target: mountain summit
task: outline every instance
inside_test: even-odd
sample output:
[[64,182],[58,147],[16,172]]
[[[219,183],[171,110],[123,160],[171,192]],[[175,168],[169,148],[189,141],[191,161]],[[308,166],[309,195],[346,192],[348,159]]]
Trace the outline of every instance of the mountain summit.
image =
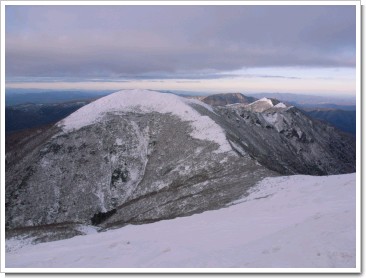
[[163,94],[155,91],[145,90],[125,90],[107,96],[97,100],[89,105],[83,107],[57,124],[66,132],[73,131],[99,122],[108,121],[108,114],[132,113],[147,114],[159,113],[162,114],[169,114],[186,122],[190,122],[192,130],[189,134],[194,138],[204,140],[212,141],[218,144],[220,151],[225,152],[232,150],[226,139],[224,130],[219,126],[209,117],[203,116],[195,110],[192,106],[200,106],[209,112],[213,112],[211,107],[203,103],[193,99],[188,99],[177,96],[173,94]]
[[[245,193],[248,188],[264,177],[277,174],[260,165],[239,147],[233,148],[236,139],[227,139],[225,126],[221,126],[215,121],[219,116],[206,104],[174,95],[145,90],[126,90],[109,95],[81,108],[60,122],[46,133],[33,141],[33,149],[29,152],[25,152],[20,160],[12,160],[13,153],[7,154],[7,227],[33,226],[67,222],[86,223],[106,226],[149,222],[221,207]],[[243,175],[247,176],[246,181],[242,181]]]
[[200,101],[147,90],[124,90],[99,99],[81,108],[45,132],[34,137],[31,141],[19,148],[6,153],[6,227],[12,230],[42,227],[48,231],[59,225],[73,228],[75,224],[91,224],[106,228],[145,223],[221,208],[247,194],[250,188],[265,177],[287,174],[301,174],[322,175],[355,172],[355,148],[353,139],[331,127],[310,118],[294,107],[274,105],[262,112],[251,111],[243,107],[212,107]]

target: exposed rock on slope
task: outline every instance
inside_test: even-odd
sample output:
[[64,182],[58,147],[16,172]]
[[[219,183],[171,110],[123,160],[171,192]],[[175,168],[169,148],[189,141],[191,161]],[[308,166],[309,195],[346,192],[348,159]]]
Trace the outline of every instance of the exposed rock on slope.
[[221,107],[213,108],[199,101],[151,91],[127,90],[104,97],[80,109],[21,148],[6,154],[6,228],[47,225],[67,222],[92,224],[104,227],[112,227],[133,223],[145,223],[220,208],[246,194],[249,188],[265,177],[293,173],[320,175],[353,172],[355,168],[355,154],[354,141],[329,126],[310,119],[295,108],[289,108],[284,105],[271,103],[269,108],[255,112],[245,107]]
[[251,189],[251,194],[230,207],[185,217],[144,225],[131,225],[124,228],[98,233],[89,228],[88,235],[63,241],[27,246],[28,240],[13,239],[6,241],[6,267],[54,267],[76,267],[80,268],[95,267],[227,267],[266,267],[289,268],[302,267],[355,268],[357,263],[356,216],[356,174],[341,175],[321,177],[295,175],[265,179]]
[[266,167],[282,174],[295,174],[326,175],[355,172],[355,163],[356,159],[354,138],[324,123],[309,117],[295,107],[287,107],[281,103],[266,109],[258,106],[260,112],[252,112],[252,107],[228,107],[216,109],[217,111],[229,124],[236,127],[227,131],[232,134],[236,138],[240,138],[241,145],[245,151]]
[[[244,194],[248,188],[264,177],[276,174],[259,164],[242,150],[239,156],[230,145],[237,144],[226,139],[225,131],[210,118],[215,115],[211,108],[197,101],[185,99],[177,96],[148,91],[124,91],[100,99],[82,108],[64,120],[33,143],[32,148],[24,152],[22,158],[16,161],[12,160],[12,153],[7,154],[6,183],[6,225],[11,228],[24,226],[43,225],[68,221],[98,224],[107,226],[149,222],[193,213],[220,207]],[[200,113],[192,107],[199,107]]]

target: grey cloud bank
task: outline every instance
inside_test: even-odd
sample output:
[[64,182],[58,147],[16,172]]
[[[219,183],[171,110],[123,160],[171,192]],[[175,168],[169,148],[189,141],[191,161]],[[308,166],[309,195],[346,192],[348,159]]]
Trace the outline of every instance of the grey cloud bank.
[[122,76],[133,77],[145,76],[150,77],[184,78],[197,74],[198,78],[221,78],[220,72],[240,69],[244,67],[286,67],[290,66],[313,67],[355,67],[355,38],[356,23],[354,6],[6,6],[6,76],[10,78],[20,76],[27,77],[61,77],[68,76],[84,78],[97,77],[107,77],[118,78]]

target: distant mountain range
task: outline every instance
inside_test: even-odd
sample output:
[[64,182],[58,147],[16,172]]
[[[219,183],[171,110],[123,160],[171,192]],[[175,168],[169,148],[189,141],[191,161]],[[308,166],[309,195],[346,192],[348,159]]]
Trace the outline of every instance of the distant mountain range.
[[290,103],[299,107],[306,107],[327,108],[329,105],[329,108],[336,108],[343,109],[340,107],[343,107],[351,109],[351,107],[355,107],[356,101],[355,96],[321,96],[304,94],[282,93],[246,93],[244,94],[252,97],[261,98],[265,97],[270,98],[274,98],[286,102]]
[[[93,91],[91,92],[66,91],[60,92],[46,92],[34,90],[14,90],[7,94],[5,114],[5,127],[6,133],[20,131],[45,125],[57,122],[83,106],[100,97],[110,93],[106,91],[97,93]],[[288,105],[293,105],[305,111],[307,115],[317,119],[322,120],[338,128],[343,131],[355,134],[356,130],[356,118],[355,105],[319,104],[299,104],[293,101],[287,101],[279,99]],[[213,106],[222,106],[234,104],[238,104],[247,105],[259,99],[253,97],[249,97],[239,93],[230,93],[226,94],[219,94],[207,96],[188,96],[194,98]],[[272,102],[280,102],[277,99],[271,98]],[[274,94],[277,96],[282,96],[285,94]],[[167,90],[163,93],[170,93]]]
[[[295,106],[303,110],[308,115],[316,119],[321,120],[330,124],[345,132],[347,132],[356,135],[356,105],[343,105],[331,103],[323,103],[323,101],[334,101],[339,103],[338,98],[320,97],[290,94],[271,93],[267,94],[263,93],[264,94],[255,94],[255,96],[270,100],[276,104],[280,101],[289,105]],[[233,104],[241,104],[245,106],[258,100],[258,98],[245,96],[239,93],[229,93],[227,94],[217,94],[206,97],[199,97],[200,100],[208,104],[215,106],[223,106]],[[351,100],[349,100],[350,104]]]
[[253,97],[248,97],[242,94],[238,93],[229,93],[227,94],[216,94],[201,98],[201,101],[213,106],[223,106],[236,103],[247,104],[251,103],[257,100],[257,98]]
[[5,109],[5,129],[7,133],[10,132],[20,131],[26,129],[39,127],[45,125],[56,122],[67,116],[78,109],[92,101],[93,100],[89,100],[77,101],[60,103],[44,104],[23,104],[11,106],[7,106]]
[[329,109],[306,109],[308,110],[303,109],[306,114],[313,118],[321,120],[330,124],[336,127],[341,130],[356,135],[356,111],[349,110]]
[[69,90],[65,91],[59,90],[51,90],[29,89],[6,89],[5,100],[6,106],[10,106],[22,104],[51,104],[68,102],[72,101],[72,102],[85,100],[94,99],[107,95],[113,92],[109,90],[103,91],[75,91]]

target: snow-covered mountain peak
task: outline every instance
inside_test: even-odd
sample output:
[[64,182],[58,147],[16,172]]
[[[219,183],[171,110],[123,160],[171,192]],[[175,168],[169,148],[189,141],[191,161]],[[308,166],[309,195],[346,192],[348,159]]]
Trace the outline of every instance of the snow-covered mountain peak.
[[270,108],[274,107],[272,100],[265,97],[251,103],[245,107],[245,109],[254,112],[259,112],[259,113],[264,111]]
[[265,97],[263,98],[262,98],[252,103],[252,104],[261,102],[265,102],[268,103],[268,104],[273,106],[272,100]]
[[[249,188],[264,178],[284,174],[328,175],[355,172],[355,142],[353,137],[339,132],[334,128],[313,120],[296,108],[274,108],[265,100],[248,107],[227,107],[219,105],[213,109],[197,100],[191,100],[170,94],[144,90],[125,90],[99,99],[83,107],[59,123],[36,135],[24,144],[19,144],[17,150],[6,152],[6,227],[18,236],[18,228],[26,227],[26,236],[42,229],[42,234],[36,234],[37,238],[65,238],[79,234],[74,225],[82,223],[97,225],[106,229],[132,224],[140,224],[183,216],[219,208],[245,195]],[[270,99],[273,105],[279,104],[278,100]],[[68,230],[64,233],[58,232],[61,227]]]
[[157,112],[163,114],[169,113],[191,123],[193,129],[191,136],[196,139],[213,141],[220,145],[218,152],[226,152],[231,151],[231,147],[222,128],[215,123],[209,116],[202,115],[193,108],[192,105],[198,105],[212,112],[212,107],[197,100],[180,97],[176,95],[157,92],[158,91],[136,89],[134,90],[122,90],[99,99],[83,107],[58,123],[58,126],[62,128],[65,132],[76,130],[103,120],[106,115],[112,113],[116,114],[129,112],[146,113]]
[[278,108],[287,108],[287,106],[283,103],[281,102],[277,104],[273,107]]

